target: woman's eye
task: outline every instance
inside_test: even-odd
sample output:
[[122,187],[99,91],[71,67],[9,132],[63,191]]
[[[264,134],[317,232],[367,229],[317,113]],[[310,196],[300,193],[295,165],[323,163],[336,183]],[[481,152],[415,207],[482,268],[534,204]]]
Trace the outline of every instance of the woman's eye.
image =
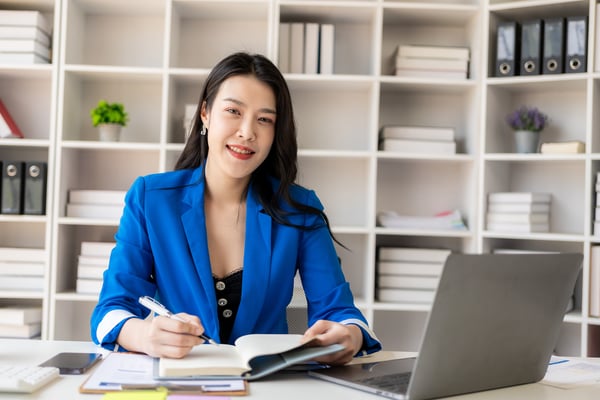
[[233,114],[239,114],[239,111],[238,113],[237,109],[232,108],[228,108],[227,110],[226,108],[226,112]]
[[260,119],[259,117],[259,121],[265,123],[271,124],[273,123],[273,119],[265,117],[261,117]]

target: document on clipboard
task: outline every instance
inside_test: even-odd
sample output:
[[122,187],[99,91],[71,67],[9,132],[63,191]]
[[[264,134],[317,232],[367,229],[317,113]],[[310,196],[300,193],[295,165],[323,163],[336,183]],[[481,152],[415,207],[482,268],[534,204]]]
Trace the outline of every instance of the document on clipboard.
[[115,391],[149,389],[161,387],[173,392],[184,391],[217,395],[248,395],[248,383],[242,379],[212,380],[208,379],[194,380],[155,380],[153,372],[153,358],[143,354],[121,353],[113,352],[108,355],[92,372],[88,379],[80,385],[79,392],[84,393],[102,393]]

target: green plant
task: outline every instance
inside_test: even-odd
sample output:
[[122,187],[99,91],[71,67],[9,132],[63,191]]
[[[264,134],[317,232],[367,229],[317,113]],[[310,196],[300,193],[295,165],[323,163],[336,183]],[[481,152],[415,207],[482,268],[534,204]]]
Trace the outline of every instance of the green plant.
[[123,104],[119,103],[109,103],[104,100],[100,100],[95,108],[90,110],[90,114],[93,126],[95,127],[101,124],[111,123],[126,126],[128,119],[128,115],[124,108]]
[[543,130],[548,119],[547,115],[542,112],[535,107],[531,108],[526,106],[521,106],[506,117],[507,123],[515,130],[527,130],[537,132]]

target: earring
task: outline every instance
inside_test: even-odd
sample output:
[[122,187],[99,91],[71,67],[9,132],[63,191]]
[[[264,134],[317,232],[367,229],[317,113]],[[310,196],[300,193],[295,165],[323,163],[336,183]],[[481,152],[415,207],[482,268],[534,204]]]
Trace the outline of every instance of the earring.
[[201,132],[199,133],[203,136],[205,136],[207,134],[207,130],[206,126],[203,126]]

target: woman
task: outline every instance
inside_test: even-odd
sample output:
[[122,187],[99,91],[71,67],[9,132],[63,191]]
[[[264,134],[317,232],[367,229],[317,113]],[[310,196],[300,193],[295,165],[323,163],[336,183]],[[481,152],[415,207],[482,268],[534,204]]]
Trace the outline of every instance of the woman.
[[[309,327],[304,337],[317,336],[322,345],[341,343],[346,349],[318,360],[332,364],[346,364],[354,355],[380,350],[380,344],[353,302],[353,297],[343,275],[323,207],[314,192],[294,184],[297,172],[297,141],[291,99],[286,82],[276,67],[265,56],[236,53],[220,61],[207,77],[200,99],[190,138],[176,164],[176,171],[138,177],[129,191],[100,297],[91,319],[92,339],[103,346],[146,353],[153,356],[182,357],[203,341],[197,336],[203,333],[222,343],[232,343],[240,336],[252,333],[287,333],[286,308],[292,298],[294,274],[299,271],[307,298]],[[138,303],[138,297],[146,295],[156,297],[186,322],[162,317],[147,319],[148,311]]]

